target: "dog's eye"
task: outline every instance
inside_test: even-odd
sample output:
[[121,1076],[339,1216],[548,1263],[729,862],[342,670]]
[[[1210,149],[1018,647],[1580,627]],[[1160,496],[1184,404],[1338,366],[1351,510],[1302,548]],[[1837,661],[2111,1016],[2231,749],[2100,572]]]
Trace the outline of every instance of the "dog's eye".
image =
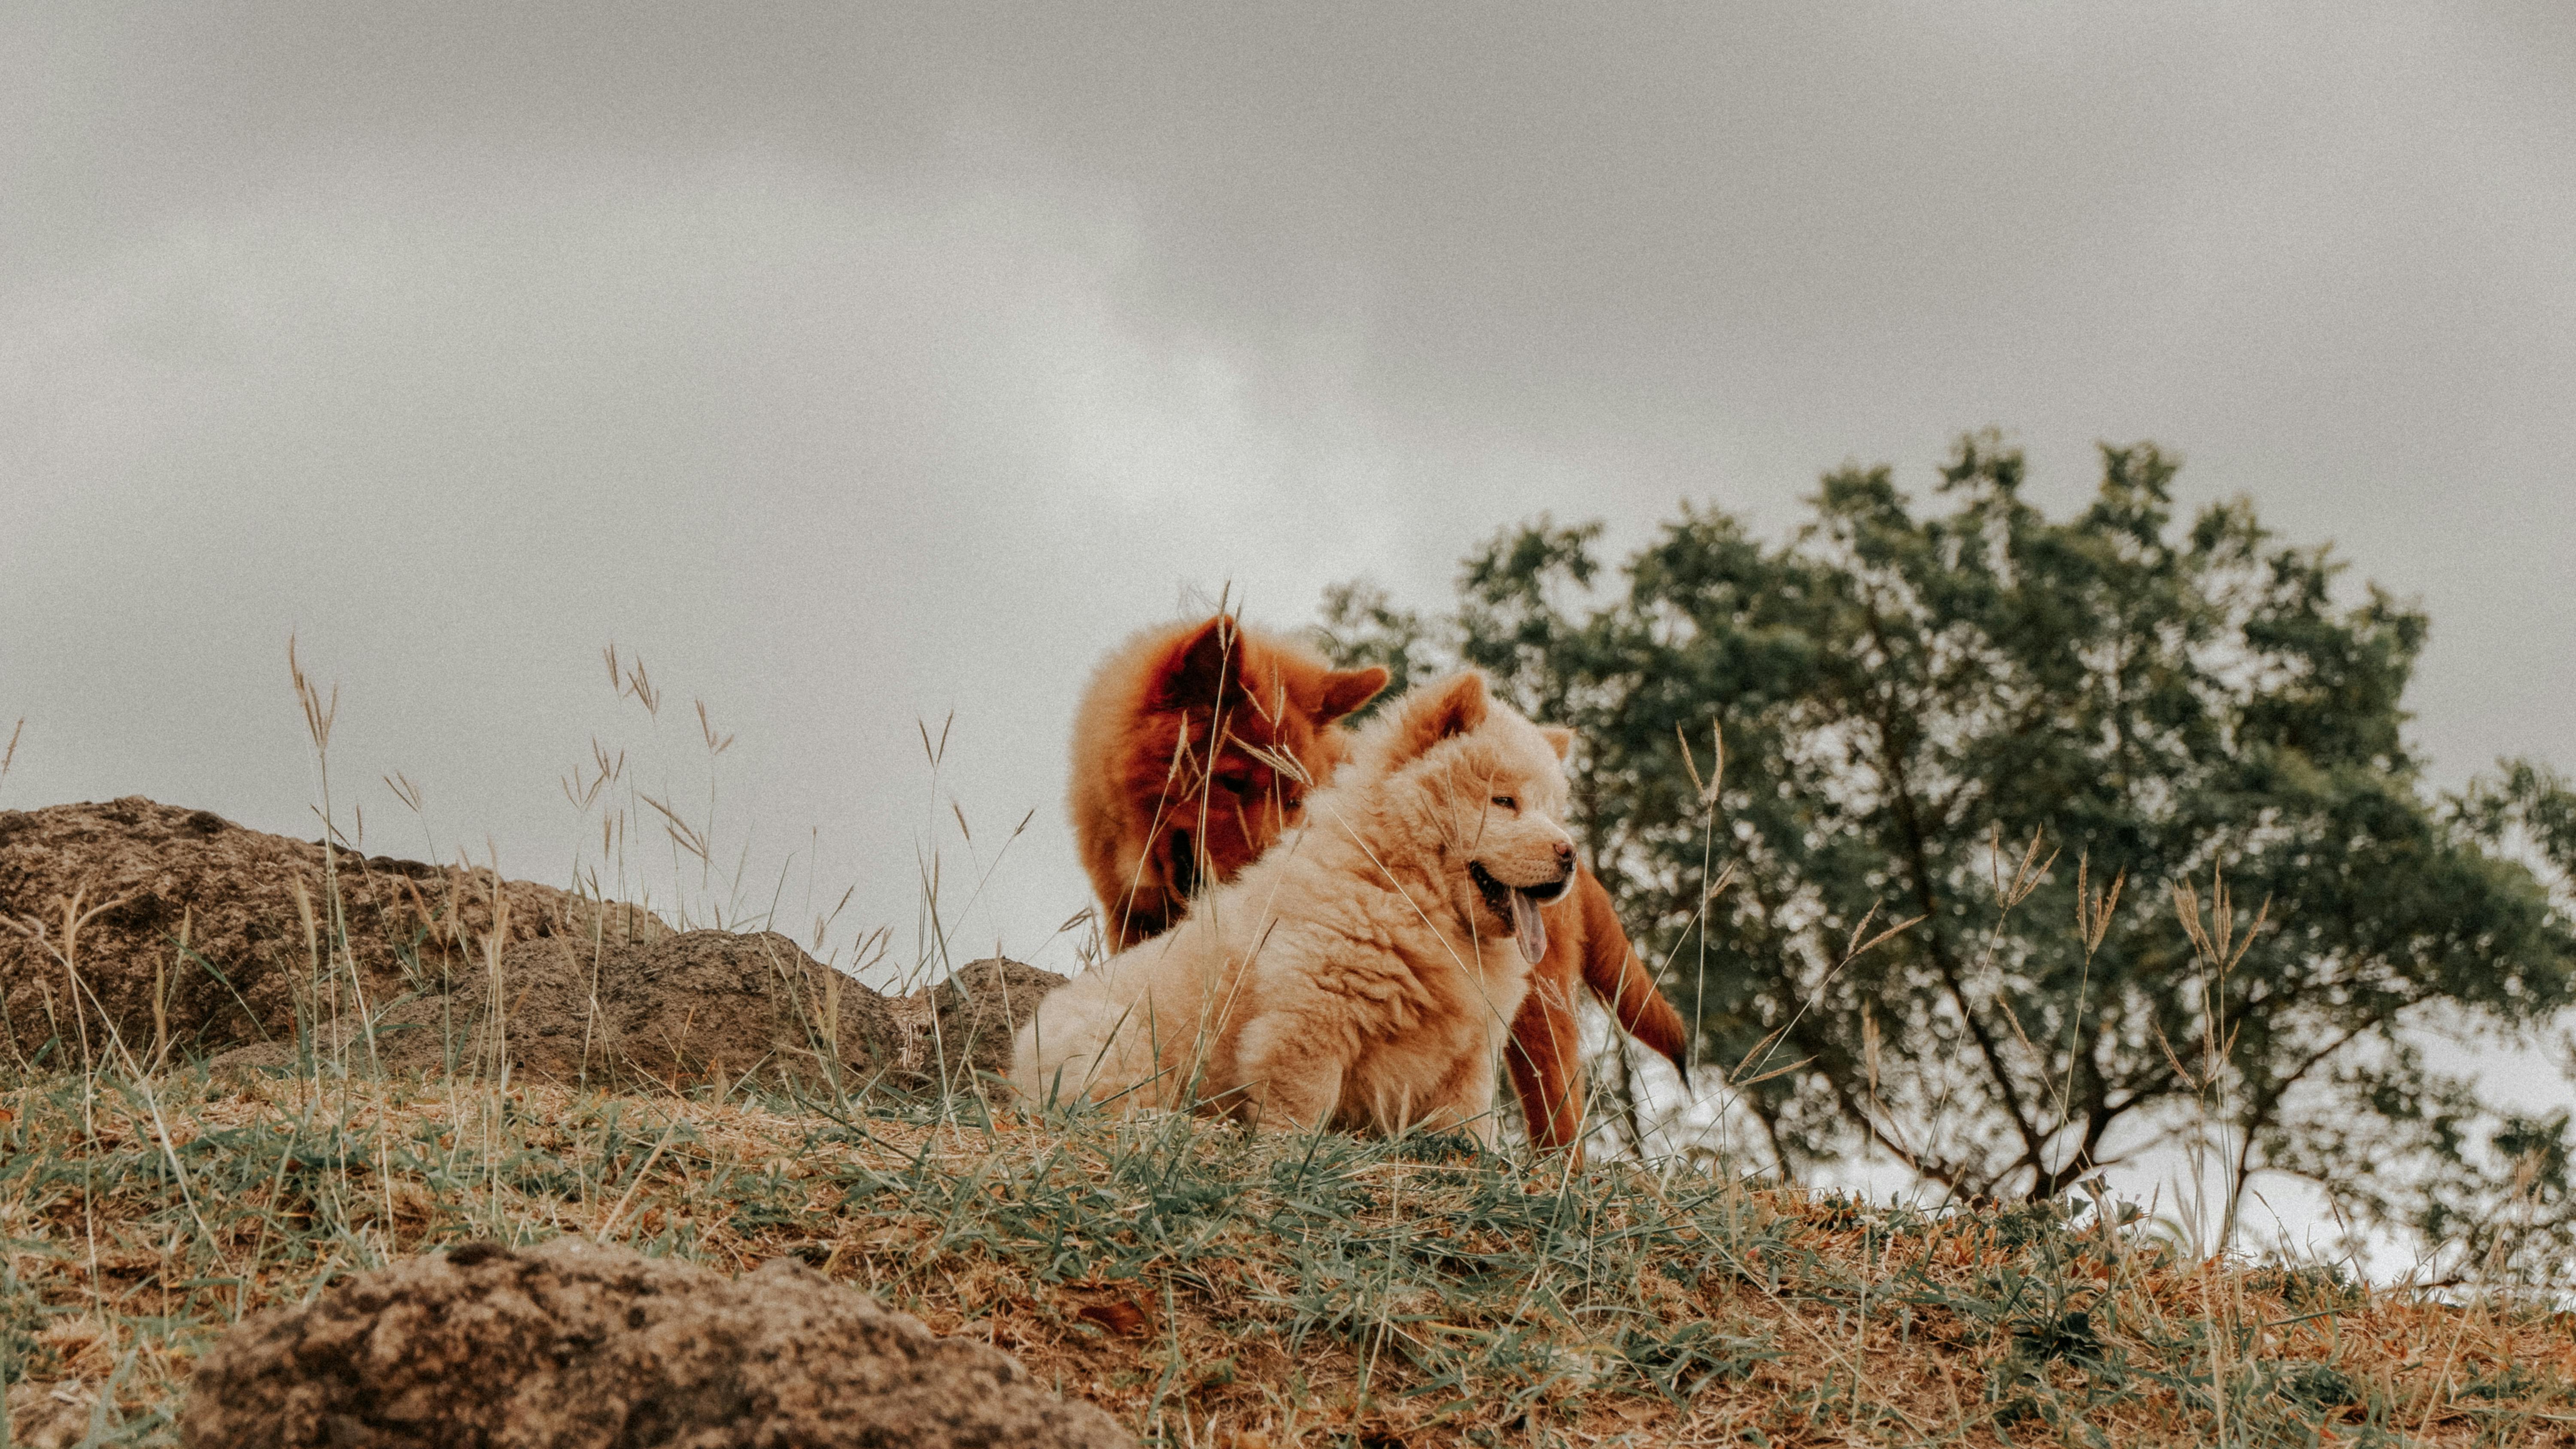
[[1518,802],[1516,797],[1508,795],[1498,795],[1492,797],[1491,804],[1509,810],[1518,811]]
[[1219,775],[1215,783],[1221,788],[1234,795],[1241,796],[1247,795],[1253,789],[1249,778],[1239,775]]

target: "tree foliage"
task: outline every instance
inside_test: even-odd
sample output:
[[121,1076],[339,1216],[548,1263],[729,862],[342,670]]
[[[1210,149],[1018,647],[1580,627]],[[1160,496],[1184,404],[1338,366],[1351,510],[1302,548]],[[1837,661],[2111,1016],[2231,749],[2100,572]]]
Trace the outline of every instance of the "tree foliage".
[[[2173,460],[2151,445],[2107,449],[2090,505],[2054,520],[2026,499],[2022,456],[1988,435],[1963,439],[1923,508],[1882,467],[1829,473],[1793,539],[1768,545],[1723,511],[1687,504],[1614,574],[1602,565],[1599,524],[1511,528],[1465,560],[1455,610],[1424,617],[1358,585],[1328,595],[1323,638],[1331,651],[1414,674],[1455,658],[1485,666],[1524,710],[1579,729],[1578,822],[1641,945],[1666,962],[1666,981],[1783,1171],[1795,1174],[1869,1141],[1955,1192],[2047,1197],[2173,1133],[2210,1133],[2237,1181],[2267,1168],[2314,1176],[2470,1159],[2493,1148],[2423,1104],[2461,1087],[2426,1068],[2411,1028],[2531,1032],[2576,995],[2576,936],[2564,906],[2576,817],[2557,777],[2525,765],[2454,797],[2431,790],[2404,737],[2402,698],[2428,629],[2424,614],[2371,586],[2352,595],[2330,550],[2281,544],[2242,498],[2177,516]],[[1713,813],[1701,799],[1714,725],[1724,727],[1725,773]],[[2180,911],[2206,936],[2226,916],[2224,952],[2197,948]],[[1852,945],[1907,917],[1916,924],[1856,957]],[[2546,1123],[2517,1122],[2515,1142],[2535,1153]],[[1731,884],[1702,914],[1702,894],[1731,865]]]

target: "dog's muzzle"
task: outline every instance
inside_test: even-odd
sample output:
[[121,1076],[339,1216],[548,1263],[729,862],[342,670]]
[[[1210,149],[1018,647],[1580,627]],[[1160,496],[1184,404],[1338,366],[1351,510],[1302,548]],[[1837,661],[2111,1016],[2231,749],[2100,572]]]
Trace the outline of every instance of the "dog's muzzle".
[[1556,880],[1527,887],[1509,886],[1498,880],[1478,862],[1469,862],[1468,874],[1489,907],[1509,925],[1524,960],[1535,966],[1544,956],[1547,944],[1546,926],[1539,907],[1564,897],[1575,875],[1569,852],[1565,858],[1565,872]]

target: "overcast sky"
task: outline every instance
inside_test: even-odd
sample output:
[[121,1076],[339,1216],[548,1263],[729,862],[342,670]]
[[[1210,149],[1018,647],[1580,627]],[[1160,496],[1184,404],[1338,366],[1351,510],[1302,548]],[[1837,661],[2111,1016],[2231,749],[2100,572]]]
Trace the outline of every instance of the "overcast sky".
[[[703,812],[695,698],[738,743],[716,764],[717,842],[758,899],[855,896],[834,935],[891,923],[908,952],[928,847],[967,942],[1070,965],[1053,927],[1087,901],[1060,807],[1068,711],[1089,665],[1123,634],[1229,586],[1260,620],[1304,623],[1326,583],[1368,573],[1416,605],[1443,602],[1462,551],[1535,512],[1604,517],[1623,548],[1691,497],[1784,530],[1821,470],[1857,458],[1922,484],[1958,430],[2000,424],[2031,451],[2042,501],[2063,508],[2094,481],[2093,443],[2151,438],[2181,453],[2188,501],[2246,491],[2288,539],[2335,542],[2363,576],[2426,603],[2436,626],[2414,695],[2418,739],[2448,781],[2512,752],[2576,764],[2567,461],[2576,455],[2576,7],[2534,5],[1935,5],[970,7],[9,6],[0,57],[0,722],[28,719],[0,807],[141,793],[310,837],[314,777],[286,677],[286,639],[342,694],[332,779],[379,852],[497,848],[507,870],[560,882],[594,832],[557,784],[598,738]],[[610,692],[598,651],[612,640],[669,691],[659,727]],[[1036,811],[971,911],[956,885]],[[936,793],[915,722],[956,718]],[[378,780],[399,769],[426,792],[416,823]]]

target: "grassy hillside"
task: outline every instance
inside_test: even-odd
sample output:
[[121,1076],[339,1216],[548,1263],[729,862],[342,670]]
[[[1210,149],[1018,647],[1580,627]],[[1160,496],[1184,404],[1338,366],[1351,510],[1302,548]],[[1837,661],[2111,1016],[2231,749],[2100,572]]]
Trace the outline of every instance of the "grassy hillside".
[[1035,1120],[963,1099],[786,1100],[723,1090],[624,1097],[541,1086],[278,1078],[233,1084],[186,1072],[149,1078],[59,1075],[0,1084],[0,1357],[16,1444],[168,1443],[191,1357],[240,1315],[307,1297],[337,1277],[445,1243],[584,1233],[735,1270],[793,1253],[949,1332],[990,1339],[1068,1393],[1099,1401],[1149,1440],[1188,1446],[1515,1444],[2511,1444],[2576,1442],[2576,1343],[2568,1316],[2373,1294],[2326,1271],[2184,1261],[2135,1230],[2023,1208],[1927,1214],[1772,1190],[1697,1168],[1604,1168],[1571,1177],[1439,1139],[1400,1143],[1255,1134],[1184,1118]]

